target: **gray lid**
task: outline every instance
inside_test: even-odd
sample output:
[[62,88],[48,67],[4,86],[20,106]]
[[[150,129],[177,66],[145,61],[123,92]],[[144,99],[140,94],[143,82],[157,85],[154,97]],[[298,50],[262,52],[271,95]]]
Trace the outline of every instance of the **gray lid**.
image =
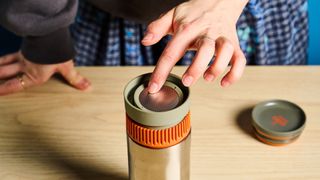
[[138,123],[143,125],[152,127],[157,128],[165,128],[179,123],[187,114],[189,110],[188,97],[189,99],[189,88],[185,87],[182,83],[180,78],[176,75],[170,74],[166,81],[164,85],[158,93],[152,94],[148,93],[146,88],[152,73],[148,73],[137,77],[130,81],[126,86],[124,90],[124,95],[126,112],[129,117]]
[[254,108],[252,112],[252,123],[254,127],[266,134],[273,136],[281,137],[294,136],[300,135],[305,126],[306,118],[304,111],[297,105],[288,101],[282,100],[272,100],[266,101],[258,104]]

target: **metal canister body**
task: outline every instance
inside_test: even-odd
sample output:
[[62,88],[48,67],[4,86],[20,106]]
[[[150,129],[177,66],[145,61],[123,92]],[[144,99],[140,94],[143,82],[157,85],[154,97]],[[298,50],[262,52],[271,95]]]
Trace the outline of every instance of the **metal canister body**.
[[129,82],[124,91],[126,111],[127,114],[126,119],[128,154],[129,175],[130,180],[188,180],[190,176],[190,154],[191,132],[190,117],[188,100],[189,96],[189,89],[183,86],[179,77],[172,75],[169,76],[163,88],[160,90],[158,95],[145,93],[145,89],[150,78],[150,74],[145,74],[136,78]]
[[160,149],[156,149],[146,148],[137,144],[128,137],[128,148],[129,172],[130,180],[139,180],[143,179],[147,180],[151,179],[154,180],[188,180],[190,175],[190,149],[191,137],[190,135],[184,140],[178,144],[171,147]]

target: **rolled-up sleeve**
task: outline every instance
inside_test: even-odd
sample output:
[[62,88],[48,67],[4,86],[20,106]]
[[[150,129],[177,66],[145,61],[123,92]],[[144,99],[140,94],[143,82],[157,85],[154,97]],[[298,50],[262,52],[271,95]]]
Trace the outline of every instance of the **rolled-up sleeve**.
[[26,59],[39,64],[54,64],[63,62],[71,59],[75,56],[75,52],[69,30],[69,26],[74,20],[77,9],[78,0],[61,0],[57,1],[47,0],[22,0],[16,1],[8,0],[0,1],[0,22],[2,26],[20,36],[23,37],[21,50]]

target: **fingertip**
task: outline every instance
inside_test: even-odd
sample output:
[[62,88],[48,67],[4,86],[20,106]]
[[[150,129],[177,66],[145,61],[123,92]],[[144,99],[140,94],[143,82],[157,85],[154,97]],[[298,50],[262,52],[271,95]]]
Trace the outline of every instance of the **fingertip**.
[[174,9],[171,10],[160,17],[149,24],[147,28],[147,32],[144,37],[141,41],[142,44],[146,46],[152,45],[160,41],[162,37],[169,33],[172,25],[172,22]]
[[157,83],[153,82],[150,81],[147,88],[149,93],[155,93],[159,91],[159,85]]
[[194,78],[192,76],[188,75],[184,75],[182,79],[182,82],[184,86],[189,87],[193,84]]
[[151,32],[147,32],[143,39],[142,38],[142,43],[146,42],[150,42],[154,37],[154,34]]
[[207,73],[204,74],[204,79],[208,82],[213,82],[215,78],[213,74]]
[[230,82],[224,79],[221,81],[221,86],[225,88],[230,86],[232,84]]
[[80,90],[86,90],[91,87],[91,83],[88,79],[84,78],[82,80],[75,84],[74,83],[74,87]]
[[88,79],[84,78],[85,83],[83,85],[83,89],[80,90],[88,92],[93,90],[93,88],[92,84]]
[[150,46],[155,44],[161,40],[162,36],[160,35],[158,35],[152,32],[148,32],[145,36],[141,41],[142,45],[146,46]]
[[151,41],[152,42],[146,41],[141,41],[141,44],[145,46],[150,46],[155,44],[157,42],[153,42]]
[[85,89],[81,90],[81,91],[86,92],[92,92],[93,88],[93,86],[91,85],[89,86]]

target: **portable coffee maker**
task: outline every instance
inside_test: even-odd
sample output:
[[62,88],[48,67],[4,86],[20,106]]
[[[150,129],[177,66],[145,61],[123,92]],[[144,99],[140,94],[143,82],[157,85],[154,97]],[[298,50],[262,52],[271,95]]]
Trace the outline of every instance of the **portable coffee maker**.
[[159,92],[152,94],[148,93],[147,87],[151,74],[149,73],[135,78],[129,82],[125,88],[124,93],[126,116],[126,124],[127,138],[128,154],[129,176],[130,180],[188,180],[190,172],[190,153],[191,129],[189,107],[189,89],[183,85],[179,77],[171,74],[167,79],[164,85]]

